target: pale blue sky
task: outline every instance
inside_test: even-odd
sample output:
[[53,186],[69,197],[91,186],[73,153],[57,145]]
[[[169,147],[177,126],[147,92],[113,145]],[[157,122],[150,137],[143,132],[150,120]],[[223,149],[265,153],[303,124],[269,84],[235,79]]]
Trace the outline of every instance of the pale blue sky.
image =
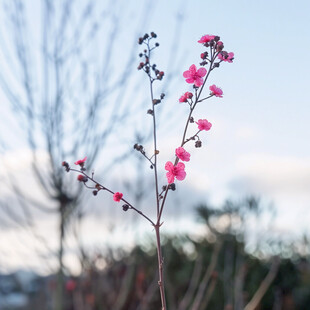
[[[274,231],[300,234],[307,230],[310,214],[310,132],[309,128],[310,108],[308,95],[309,91],[310,49],[309,22],[310,1],[177,1],[158,0],[153,6],[154,13],[145,30],[141,28],[141,33],[152,31],[157,33],[160,46],[156,55],[157,63],[167,70],[167,53],[175,41],[175,18],[179,13],[182,17],[177,56],[183,55],[174,89],[168,94],[163,111],[163,117],[173,111],[178,115],[184,116],[186,111],[177,101],[181,94],[190,89],[189,85],[185,83],[182,74],[192,63],[199,64],[202,46],[196,42],[203,34],[215,34],[220,36],[227,50],[235,52],[235,60],[233,64],[224,64],[211,76],[210,83],[223,87],[224,99],[213,98],[197,110],[196,118],[206,118],[213,123],[212,132],[208,133],[205,145],[201,150],[192,149],[192,162],[187,168],[188,175],[184,183],[180,183],[178,195],[192,190],[196,196],[192,203],[207,199],[215,204],[219,204],[228,197],[240,197],[247,194],[255,194],[264,196],[267,202],[274,202],[278,212],[278,218],[274,225]],[[160,132],[161,142],[161,158],[162,164],[173,157],[173,151],[180,139],[179,131],[184,126],[177,122],[170,133]],[[126,1],[119,7],[131,13],[126,17],[127,30],[123,35],[124,41],[119,43],[121,52],[135,37],[131,22],[137,18],[142,1]],[[0,130],[9,130],[8,111],[5,99],[0,91],[1,107],[4,112],[0,117]],[[43,222],[42,234],[48,233],[45,228],[56,224]],[[19,144],[15,144],[15,154],[21,157]],[[0,22],[1,32],[5,32],[4,24]],[[12,237],[9,233],[8,240],[15,240],[16,234]],[[138,73],[134,72],[132,78],[136,78]],[[20,262],[12,260],[17,267]],[[39,2],[34,1],[33,9]],[[92,237],[85,235],[86,241]],[[51,246],[55,245],[55,241],[51,241]],[[34,17],[39,13],[33,11]],[[97,232],[90,236],[95,238]]]

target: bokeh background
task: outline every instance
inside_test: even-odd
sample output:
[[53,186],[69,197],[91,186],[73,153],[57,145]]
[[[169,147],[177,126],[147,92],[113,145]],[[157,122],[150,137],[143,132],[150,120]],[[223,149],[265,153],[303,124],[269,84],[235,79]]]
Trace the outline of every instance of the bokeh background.
[[[310,5],[307,1],[162,1],[23,1],[1,1],[0,20],[0,152],[0,309],[149,309],[158,308],[154,233],[151,226],[130,212],[125,213],[106,192],[95,196],[76,182],[76,175],[64,172],[61,161],[72,163],[88,155],[87,167],[98,180],[115,191],[121,191],[145,213],[154,216],[153,176],[148,164],[133,148],[134,143],[142,143],[148,152],[152,150],[152,120],[145,112],[151,107],[148,83],[145,75],[137,69],[141,48],[137,39],[146,32],[155,31],[160,45],[154,52],[154,61],[165,74],[163,81],[156,84],[155,94],[165,93],[166,97],[158,107],[158,128],[160,185],[165,183],[164,162],[173,159],[175,149],[179,144],[188,108],[178,102],[179,97],[191,88],[181,75],[193,62],[198,66],[203,47],[197,42],[203,34],[219,34],[227,51],[236,53],[233,64],[224,64],[210,76],[210,83],[222,87],[224,98],[212,98],[199,106],[195,113],[196,118],[207,118],[213,125],[212,130],[202,136],[203,148],[188,147],[193,157],[186,167],[187,177],[169,197],[162,228],[165,238],[168,302],[170,309],[309,309],[310,299],[309,245],[310,161],[309,101],[307,95],[310,65],[307,53],[310,47],[308,14]],[[199,300],[199,290],[204,297]]]

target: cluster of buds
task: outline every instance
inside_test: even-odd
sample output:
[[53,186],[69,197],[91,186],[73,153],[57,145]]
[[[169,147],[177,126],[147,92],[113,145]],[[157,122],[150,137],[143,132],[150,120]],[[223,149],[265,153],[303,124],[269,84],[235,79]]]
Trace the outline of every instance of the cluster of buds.
[[143,146],[138,144],[137,142],[135,145],[134,143],[134,149],[142,153],[143,154],[145,154],[144,147]]
[[[139,37],[138,42],[140,45],[144,42],[150,38],[156,38],[157,36],[157,34],[153,32],[152,33],[151,31],[150,36],[147,32],[143,37]],[[158,46],[159,46],[159,45],[157,42]]]
[[[154,49],[160,45],[156,42],[152,48],[150,45],[150,40],[157,37],[156,33],[152,32],[151,31],[150,35],[146,33],[143,37],[139,37],[138,42],[140,45],[144,43],[147,47],[143,52],[139,54],[140,57],[144,57],[144,61],[140,62],[137,68],[138,70],[142,70],[143,69],[149,76],[152,80],[162,80],[162,79],[164,75],[164,71],[157,69],[156,64],[150,64],[149,60],[150,56],[150,52]],[[154,73],[154,77],[151,76],[151,69]]]

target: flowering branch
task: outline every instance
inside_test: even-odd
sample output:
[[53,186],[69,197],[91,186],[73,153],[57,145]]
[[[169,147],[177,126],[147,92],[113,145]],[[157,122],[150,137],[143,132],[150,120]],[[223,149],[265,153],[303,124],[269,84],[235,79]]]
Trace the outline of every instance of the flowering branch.
[[[143,52],[139,54],[140,58],[144,57],[144,61],[139,63],[138,70],[144,71],[147,75],[149,80],[151,107],[146,113],[152,115],[153,139],[153,145],[154,149],[151,157],[147,156],[144,147],[136,143],[133,148],[141,153],[151,165],[149,166],[154,172],[155,193],[157,217],[155,222],[123,198],[123,194],[119,192],[114,192],[97,182],[94,178],[93,174],[90,176],[86,174],[84,166],[86,159],[78,160],[75,164],[80,166],[80,170],[70,168],[68,162],[62,162],[67,172],[72,171],[80,173],[77,178],[82,183],[88,188],[93,190],[94,196],[101,190],[106,190],[112,194],[115,202],[124,201],[123,210],[132,209],[151,223],[155,230],[156,238],[159,278],[158,282],[161,300],[162,310],[167,310],[164,285],[164,261],[162,253],[160,235],[161,219],[169,189],[175,192],[175,179],[181,181],[185,179],[186,175],[184,162],[190,162],[190,153],[185,150],[184,146],[191,141],[195,141],[195,147],[199,148],[203,145],[198,135],[203,131],[209,131],[213,125],[206,119],[200,119],[195,122],[193,115],[194,110],[198,104],[214,96],[221,98],[223,97],[223,91],[215,85],[209,86],[210,94],[202,99],[202,92],[212,71],[220,66],[220,62],[232,62],[234,58],[234,54],[223,51],[224,46],[219,37],[212,35],[204,35],[199,41],[204,47],[209,48],[209,52],[205,51],[200,55],[202,59],[201,67],[197,69],[195,64],[191,65],[188,70],[183,73],[186,82],[193,85],[193,93],[188,91],[183,94],[179,99],[179,103],[187,103],[189,106],[189,113],[184,128],[180,145],[175,151],[175,158],[174,163],[167,161],[165,165],[167,184],[162,187],[162,191],[159,193],[158,170],[158,160],[159,150],[157,149],[156,118],[156,107],[164,98],[166,94],[161,94],[159,99],[154,98],[153,85],[155,81],[161,81],[164,76],[164,72],[159,70],[155,64],[151,64],[151,59],[152,51],[159,46],[158,42],[152,45],[152,40],[158,36],[153,32],[139,38],[138,43],[146,46]],[[197,132],[188,138],[188,130],[191,123],[195,123],[199,126]],[[89,180],[93,182],[95,186],[89,186],[85,183]],[[208,64],[208,70],[204,67]]]
[[[114,192],[101,184],[93,178],[93,172],[91,177],[85,173],[84,162],[86,161],[86,157],[85,156],[85,161],[80,163],[77,163],[81,165],[81,169],[79,170],[71,168],[70,167],[68,163],[64,161],[62,164],[66,169],[67,173],[68,172],[72,171],[80,173],[77,178],[77,180],[83,183],[85,187],[90,188],[88,189],[93,189],[93,195],[95,196],[97,195],[99,191],[103,190],[107,191],[113,195],[113,200],[117,202],[123,201],[125,203],[122,207],[124,211],[131,209],[133,210],[143,217],[148,221],[154,226],[155,225],[153,221],[146,215],[141,211],[134,207],[133,205],[123,198],[123,194],[118,192]],[[96,185],[91,187],[86,184],[86,183],[89,179],[91,181]]]

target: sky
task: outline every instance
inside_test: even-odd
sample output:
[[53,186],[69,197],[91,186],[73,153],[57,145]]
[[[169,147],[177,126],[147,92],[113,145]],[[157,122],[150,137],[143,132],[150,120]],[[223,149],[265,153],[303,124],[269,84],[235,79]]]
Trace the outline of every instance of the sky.
[[[196,230],[195,217],[192,211],[195,204],[207,201],[219,207],[226,198],[238,199],[251,194],[263,197],[263,204],[275,206],[277,216],[272,223],[260,223],[265,229],[287,237],[309,233],[310,207],[310,136],[309,123],[310,111],[308,95],[310,60],[306,53],[310,50],[309,23],[310,2],[306,1],[210,1],[206,0],[188,1],[169,1],[159,0],[151,6],[152,13],[141,33],[153,31],[157,33],[160,47],[156,53],[156,61],[167,71],[172,60],[167,52],[172,50],[178,67],[174,69],[175,79],[168,93],[159,123],[160,162],[163,168],[165,161],[173,159],[173,151],[178,143],[186,114],[186,109],[177,102],[180,95],[191,89],[181,75],[193,63],[198,65],[203,48],[197,42],[203,34],[219,34],[227,51],[236,53],[233,64],[223,64],[210,78],[210,83],[222,87],[224,98],[213,98],[199,107],[196,112],[196,118],[207,118],[213,125],[212,130],[203,137],[203,149],[190,148],[192,161],[187,167],[187,179],[179,184],[175,197],[171,198],[171,211],[167,212],[167,231],[180,231],[180,226],[192,232]],[[33,231],[24,232],[21,228],[3,228],[1,235],[0,269],[4,271],[26,267],[41,271],[40,262],[32,253],[36,250],[46,254],[39,240],[33,241]],[[2,91],[0,91],[1,108],[0,129],[14,146],[9,149],[2,149],[1,158],[20,181],[25,179],[30,168],[29,151],[21,136],[9,127],[19,128],[17,122]],[[122,218],[123,214],[116,211],[101,213],[96,201],[94,209],[83,225],[83,241],[87,244],[93,244],[93,249],[109,242],[107,231],[113,231],[114,237],[124,241],[120,234],[115,233],[116,224],[108,221],[113,217]],[[126,14],[122,12],[126,26],[122,42],[118,42],[121,53],[132,40],[136,41],[134,23],[141,12],[142,1],[126,1]],[[38,215],[37,233],[48,239],[48,246],[55,249],[58,241],[51,232],[57,225],[56,219]],[[139,228],[126,241],[127,246],[133,243],[140,231],[148,230],[147,226],[139,222],[128,223],[122,226],[127,236],[136,224]],[[134,168],[124,167],[125,163],[114,170],[115,183],[125,191],[120,179],[120,175],[130,178]],[[77,264],[74,252],[74,240],[69,238],[66,260],[72,267]],[[172,215],[180,204],[182,209],[177,211],[178,225]],[[32,23],[39,19],[39,12],[34,9]],[[6,25],[1,18],[0,27],[3,38]],[[44,260],[54,269],[56,262],[48,258]],[[42,165],[46,162],[46,154],[40,149]],[[126,131],[127,136],[133,135],[136,127]],[[27,264],[21,257],[28,257],[32,263]],[[135,126],[143,130],[145,122]],[[145,117],[145,113],[137,112],[138,117]],[[7,194],[2,187],[0,197]],[[35,8],[39,2],[32,0]],[[137,71],[131,77],[137,79]],[[164,119],[173,118],[171,123]],[[90,194],[87,199],[94,201]],[[98,218],[98,213],[105,215]],[[100,161],[95,164],[100,167]]]

